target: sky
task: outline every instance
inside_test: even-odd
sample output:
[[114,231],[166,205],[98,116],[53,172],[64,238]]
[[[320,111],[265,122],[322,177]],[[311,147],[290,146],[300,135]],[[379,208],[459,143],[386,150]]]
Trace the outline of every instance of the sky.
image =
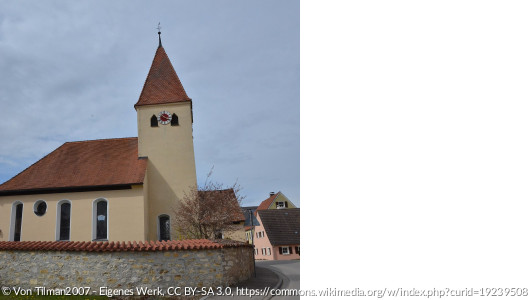
[[189,97],[193,99],[195,159],[199,186],[204,183],[207,173],[213,168],[212,180],[230,186],[236,182],[242,187],[243,205],[258,205],[272,192],[280,191],[299,207],[300,201],[300,28],[299,1],[228,1],[0,1],[0,142],[0,182],[6,181],[66,142],[73,141],[137,136],[136,112],[133,106],[138,99],[158,44],[157,26],[160,21],[163,45]]

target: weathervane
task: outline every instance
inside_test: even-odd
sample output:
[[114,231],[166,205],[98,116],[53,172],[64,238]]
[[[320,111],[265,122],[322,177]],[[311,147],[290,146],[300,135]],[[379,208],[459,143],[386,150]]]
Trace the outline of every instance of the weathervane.
[[160,22],[159,22],[157,27],[158,31],[159,39],[159,47],[160,47],[162,46],[161,41],[161,29]]

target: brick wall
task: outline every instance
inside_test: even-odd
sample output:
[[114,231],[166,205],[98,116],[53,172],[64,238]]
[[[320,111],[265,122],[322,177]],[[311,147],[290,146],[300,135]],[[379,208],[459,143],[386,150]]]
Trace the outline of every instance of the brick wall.
[[248,279],[253,271],[252,248],[242,244],[210,249],[189,249],[100,252],[94,251],[29,250],[0,250],[0,286],[30,288],[41,286],[48,288],[83,287],[90,287],[95,290],[104,287],[115,289],[134,289],[138,287],[160,288],[165,289],[169,287],[214,287],[230,285]]

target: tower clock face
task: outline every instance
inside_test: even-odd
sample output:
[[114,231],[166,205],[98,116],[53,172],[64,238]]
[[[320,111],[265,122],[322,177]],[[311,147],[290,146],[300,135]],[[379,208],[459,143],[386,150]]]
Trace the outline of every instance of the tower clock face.
[[169,124],[171,122],[171,118],[172,118],[170,113],[166,111],[163,111],[159,113],[157,118],[159,123],[163,125]]

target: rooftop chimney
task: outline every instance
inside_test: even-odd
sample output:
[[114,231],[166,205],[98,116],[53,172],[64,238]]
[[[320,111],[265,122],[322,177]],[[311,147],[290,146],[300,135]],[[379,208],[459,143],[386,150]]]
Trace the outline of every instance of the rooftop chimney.
[[270,197],[274,195],[275,193],[276,192],[271,192],[269,193]]

